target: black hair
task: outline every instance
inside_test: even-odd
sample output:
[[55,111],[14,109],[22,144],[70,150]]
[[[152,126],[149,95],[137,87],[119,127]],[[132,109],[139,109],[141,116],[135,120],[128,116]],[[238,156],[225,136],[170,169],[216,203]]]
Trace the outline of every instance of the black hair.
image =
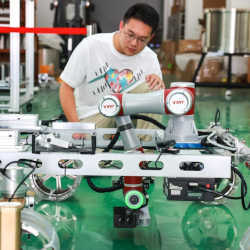
[[151,6],[147,4],[143,3],[137,3],[129,8],[126,12],[123,18],[123,22],[126,23],[132,18],[139,20],[148,25],[152,28],[152,33],[155,33],[158,27],[159,21],[159,15],[157,11]]

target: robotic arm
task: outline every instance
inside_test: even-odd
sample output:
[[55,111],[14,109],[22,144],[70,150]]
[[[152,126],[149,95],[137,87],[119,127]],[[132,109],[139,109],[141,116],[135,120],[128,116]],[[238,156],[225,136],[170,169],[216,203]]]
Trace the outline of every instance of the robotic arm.
[[145,94],[127,94],[115,93],[111,95],[105,96],[101,101],[99,105],[99,112],[103,115],[107,117],[112,117],[124,115],[128,115],[140,113],[170,114],[177,115],[193,115],[194,111],[195,91],[193,83],[172,83],[170,89],[161,90]]
[[[106,117],[115,117],[117,121],[128,115],[143,113],[166,114],[170,116],[167,127],[164,133],[164,138],[161,139],[164,143],[170,141],[176,141],[176,147],[185,148],[201,148],[200,140],[194,121],[195,93],[195,88],[193,83],[187,82],[175,82],[177,83],[172,83],[170,88],[145,94],[124,94],[116,93],[104,97],[99,104],[99,112]],[[124,142],[126,146],[125,140]]]

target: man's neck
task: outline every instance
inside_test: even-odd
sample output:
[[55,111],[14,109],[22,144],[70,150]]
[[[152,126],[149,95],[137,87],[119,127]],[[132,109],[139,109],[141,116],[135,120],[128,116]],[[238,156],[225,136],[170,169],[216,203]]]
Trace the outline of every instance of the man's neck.
[[123,54],[121,49],[120,44],[119,38],[120,34],[118,30],[114,35],[113,38],[113,43],[114,47],[119,53]]

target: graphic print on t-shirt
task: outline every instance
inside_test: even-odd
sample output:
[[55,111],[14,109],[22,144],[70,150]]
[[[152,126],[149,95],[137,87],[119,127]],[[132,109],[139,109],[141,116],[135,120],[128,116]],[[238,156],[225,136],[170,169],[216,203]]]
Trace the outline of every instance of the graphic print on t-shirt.
[[[140,80],[143,74],[143,70],[140,70],[138,73],[134,74],[132,70],[128,69],[117,70],[117,69],[108,68],[107,71],[89,82],[91,84],[96,83],[100,83],[97,85],[100,85],[101,81],[103,86],[103,80],[105,81],[105,85],[106,87],[106,83],[110,89],[114,92],[118,93],[122,92]],[[93,95],[100,94],[100,86],[98,86],[96,90],[93,91]]]
[[124,69],[121,71],[116,70],[112,69],[110,69],[106,72],[105,77],[105,79],[108,84],[113,91],[117,93],[119,93],[123,91],[131,85],[133,84],[133,73],[132,71],[128,69]]

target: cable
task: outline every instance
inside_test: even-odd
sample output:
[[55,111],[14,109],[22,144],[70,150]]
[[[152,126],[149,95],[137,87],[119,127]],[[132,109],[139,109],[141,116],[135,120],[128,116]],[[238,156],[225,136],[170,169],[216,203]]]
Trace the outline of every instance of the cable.
[[154,119],[148,116],[143,115],[139,114],[134,114],[136,115],[130,115],[131,119],[140,119],[146,121],[147,121],[153,124],[161,129],[165,130],[166,128],[166,126]]
[[162,152],[161,150],[156,160],[154,166],[155,164],[155,169],[159,169],[157,165],[158,161],[159,162],[161,155],[162,157]]
[[[225,142],[219,137],[216,137],[217,139],[212,139],[212,137],[216,136],[217,131],[213,131],[213,132],[206,137],[205,137],[201,140],[201,144],[204,146],[213,146],[227,150],[231,152],[234,152],[238,149],[235,147],[227,146],[225,146],[229,144]],[[224,145],[220,143],[224,143],[226,145]],[[220,139],[220,142],[217,141],[219,141],[218,139]]]
[[[19,188],[20,188],[33,172],[35,171],[36,167],[35,167],[30,164],[25,161],[27,161],[38,164],[39,163],[40,165],[40,162],[35,161],[26,159],[21,159],[17,161],[15,161],[15,163],[19,164],[21,163],[33,169],[22,179],[22,180],[17,186],[16,188],[9,199],[8,200],[10,203],[11,201],[14,197]],[[6,170],[8,166],[11,166],[9,165],[14,163],[14,162],[10,162],[12,163],[7,164],[4,169],[4,171]],[[6,174],[3,176],[7,176]]]
[[111,140],[107,147],[102,151],[104,152],[109,152],[114,146],[118,140],[120,135],[120,132],[118,128],[116,132],[116,133],[112,139]]
[[5,174],[7,168],[11,165],[13,164],[17,164],[21,162],[18,161],[11,161],[13,162],[9,162],[5,167],[0,169],[0,171],[4,177],[5,177],[13,181],[7,174],[6,176],[6,172]]
[[218,107],[216,110],[214,122],[215,122],[215,127],[217,125],[220,120],[220,111]]
[[[165,126],[156,120],[150,117],[143,115],[130,115],[131,119],[139,119],[149,122],[153,124],[161,129],[165,130],[166,128]],[[103,151],[104,152],[108,152],[112,149],[119,138],[120,134],[119,128],[118,128],[115,135],[114,136],[111,140],[109,144]]]
[[238,175],[241,180],[241,195],[238,197],[234,197],[223,194],[223,193],[212,190],[205,188],[199,187],[199,188],[201,191],[210,192],[219,196],[222,196],[226,198],[236,200],[241,199],[242,206],[244,210],[248,210],[250,207],[250,203],[247,205],[246,206],[245,197],[247,193],[247,185],[245,180],[243,176],[240,171],[236,168],[232,166],[232,171],[234,171],[234,173]]
[[237,200],[242,199],[242,196],[236,197],[229,196],[224,194],[220,192],[205,188],[201,187],[199,187],[199,190],[212,193],[218,195],[218,196],[222,196],[229,199]]
[[35,170],[35,168],[31,170],[23,179],[17,186],[16,188],[9,199],[8,200],[10,203],[11,201],[14,197],[19,188],[20,188],[29,177]]
[[0,170],[2,173],[6,171],[7,168],[11,165],[15,163],[17,164],[20,162],[18,161],[11,161],[13,162],[9,162],[4,168]]
[[[109,187],[98,187],[92,182],[92,178],[89,176],[87,176],[86,179],[88,184],[90,188],[96,192],[100,193],[111,192],[118,190],[123,188],[123,183],[120,181],[121,182],[113,186]],[[120,179],[121,181],[121,176]]]
[[212,133],[210,132],[212,131],[198,130],[197,130],[198,134],[198,136],[206,136]]
[[250,209],[250,201],[248,205],[247,206],[244,198],[246,196],[247,192],[247,185],[245,180],[243,176],[239,170],[237,168],[233,167],[232,166],[232,170],[240,177],[241,181],[241,201],[243,209],[246,210]]
[[[42,162],[28,159],[19,159],[19,162],[26,164],[27,164],[27,162],[35,163],[37,168],[39,164],[42,164]],[[33,168],[32,164],[31,167]]]
[[220,111],[218,107],[216,110],[216,111],[214,119],[214,124],[210,127],[212,128],[218,125],[220,118]]

